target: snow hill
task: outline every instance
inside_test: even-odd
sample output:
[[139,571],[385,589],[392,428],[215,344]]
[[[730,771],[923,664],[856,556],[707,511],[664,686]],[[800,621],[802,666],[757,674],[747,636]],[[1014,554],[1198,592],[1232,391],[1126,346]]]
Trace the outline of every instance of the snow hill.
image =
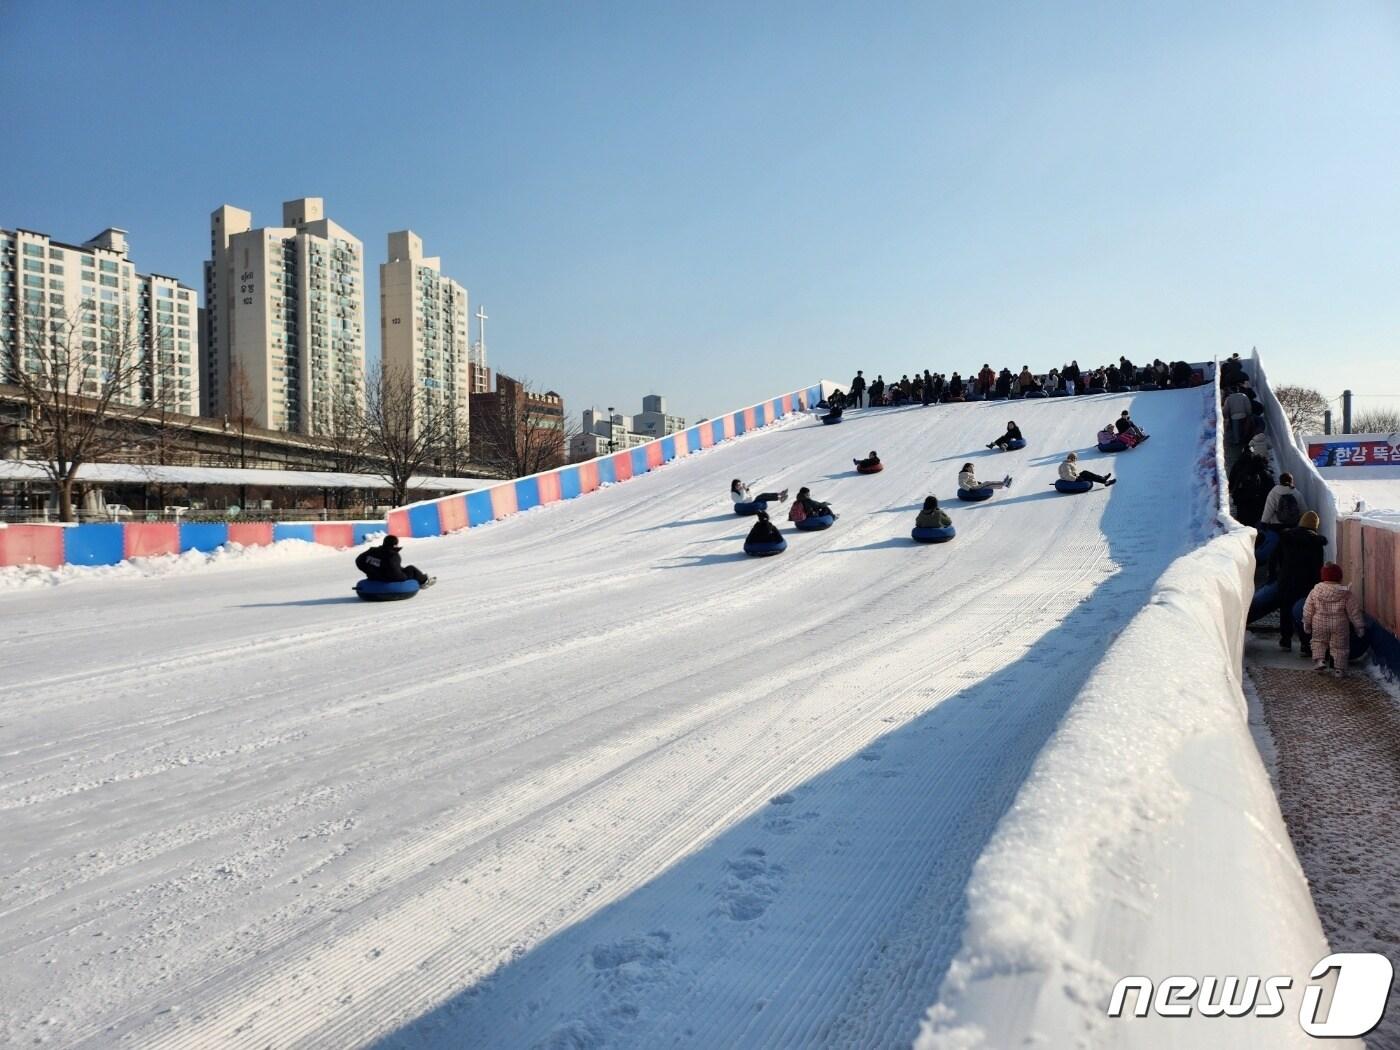
[[[0,888],[0,1042],[95,1046],[739,1046],[908,1046],[965,937],[966,894],[975,863],[1116,633],[1146,604],[1163,569],[1205,536],[1197,471],[1207,390],[859,412],[832,428],[800,415],[601,492],[452,536],[406,542],[406,559],[438,575],[439,586],[410,602],[375,606],[354,600],[352,554],[249,562],[242,567],[145,579],[116,576],[0,594],[1,635]],[[791,533],[786,555],[749,560],[726,491],[735,476],[765,488],[809,485],[841,515],[826,533]],[[1094,431],[1129,406],[1153,440],[1119,458],[1094,451]],[[907,534],[927,493],[940,495],[959,532],[949,545],[915,546]],[[1116,470],[1117,487],[1069,497],[1049,488],[1068,449],[1090,470]],[[969,459],[984,477],[1014,474],[1014,488],[981,505],[955,501],[956,472]],[[1011,415],[1028,435],[1029,449],[1004,455],[983,450]],[[888,466],[880,476],[856,476],[850,460],[876,448]]]

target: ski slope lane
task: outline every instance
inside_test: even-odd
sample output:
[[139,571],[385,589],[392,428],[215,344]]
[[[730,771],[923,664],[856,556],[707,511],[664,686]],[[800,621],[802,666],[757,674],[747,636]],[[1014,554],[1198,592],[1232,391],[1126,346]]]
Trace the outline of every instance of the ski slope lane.
[[[1141,604],[1166,564],[1192,544],[1191,487],[1206,392],[851,412],[837,428],[794,418],[596,494],[444,538],[405,541],[406,558],[439,576],[439,586],[411,602],[372,606],[353,599],[351,554],[152,579],[95,579],[0,595],[6,686],[0,698],[0,1041],[85,1046],[405,1046],[908,1045],[960,939],[965,882],[981,848],[1108,642]],[[792,533],[784,556],[749,560],[726,493],[732,476],[766,488],[809,485],[841,515],[826,533]],[[1116,488],[1073,497],[1053,493],[1054,468],[1069,448],[1091,469],[1121,470]],[[1142,449],[1114,458],[1093,450],[1093,433],[1126,406],[1154,436]],[[908,541],[915,510],[929,491],[945,500],[959,537],[935,548]],[[978,506],[954,500],[957,468],[971,458],[985,477],[1014,474],[1014,488]],[[1022,453],[985,452],[1010,410],[1031,441]],[[881,475],[858,477],[849,462],[874,447],[888,464]]]

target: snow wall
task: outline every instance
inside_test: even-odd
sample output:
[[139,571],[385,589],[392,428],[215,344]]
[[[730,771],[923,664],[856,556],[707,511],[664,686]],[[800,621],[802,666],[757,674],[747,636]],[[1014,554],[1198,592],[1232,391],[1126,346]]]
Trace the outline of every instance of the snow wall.
[[54,568],[67,564],[88,566],[113,565],[131,558],[179,554],[190,550],[211,551],[231,543],[257,547],[290,539],[344,548],[361,545],[372,535],[389,531],[400,536],[433,536],[480,524],[540,505],[584,494],[764,426],[792,413],[808,411],[837,385],[824,380],[812,386],[701,423],[686,430],[609,456],[480,489],[411,505],[391,511],[386,521],[279,523],[119,523],[0,525],[0,567],[33,565]]
[[[968,888],[965,936],[915,1044],[921,1050],[958,1050],[1051,1044],[1045,1033],[1080,1033],[1072,1045],[1159,1048],[1217,1046],[1273,1048],[1312,1044],[1296,1021],[1301,992],[1313,965],[1328,953],[1327,943],[1250,728],[1241,682],[1244,619],[1253,590],[1253,533],[1228,515],[1218,390],[1212,388],[1201,435],[1199,525],[1203,544],[1175,561],[1159,580],[1150,602],[1127,622],[1041,756],[976,866]],[[1290,1006],[1280,1017],[1255,1019],[1134,1017],[1132,995],[1122,1019],[1106,1016],[1111,991],[1121,976],[1292,975]]]
[[469,492],[426,500],[389,512],[388,531],[400,537],[429,537],[477,526],[529,509],[592,492],[605,485],[622,482],[676,460],[760,428],[795,413],[808,411],[837,386],[832,381],[823,382],[705,421],[687,429],[626,450]]

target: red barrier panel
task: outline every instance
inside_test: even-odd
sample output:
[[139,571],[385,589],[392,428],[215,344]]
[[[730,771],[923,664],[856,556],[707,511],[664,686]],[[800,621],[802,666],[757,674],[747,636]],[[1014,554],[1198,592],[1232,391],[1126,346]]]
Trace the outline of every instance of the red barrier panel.
[[621,482],[633,478],[632,460],[630,450],[614,454],[610,457],[614,467],[614,475],[617,482]]
[[518,509],[516,490],[514,481],[493,487],[490,491],[493,514],[497,520],[516,513]]
[[645,446],[647,464],[649,469],[654,469],[662,465],[664,461],[663,456],[663,450],[660,441],[654,441]]
[[39,565],[49,567],[58,567],[64,563],[64,531],[62,526],[50,525],[12,525],[0,530],[0,566]]
[[751,431],[757,427],[755,408],[750,407],[743,410],[743,417],[744,427],[746,432]]
[[702,449],[706,449],[711,448],[714,442],[712,424],[708,421],[699,425],[699,430],[700,442]]
[[580,493],[594,492],[599,486],[597,461],[591,460],[579,464]]
[[228,530],[228,539],[230,543],[236,543],[246,547],[251,546],[265,546],[273,544],[273,524],[269,522],[244,522],[242,523],[231,523],[227,526]]
[[330,522],[332,523],[315,523],[313,527],[314,541],[318,544],[345,549],[354,546],[354,533],[353,526],[348,523]]
[[412,535],[407,511],[403,509],[390,510],[387,516],[387,526],[389,534],[402,538],[406,538]]
[[179,525],[174,523],[129,523],[124,525],[124,556],[128,559],[135,557],[144,557],[180,553]]
[[560,478],[558,472],[551,472],[539,476],[537,480],[539,495],[539,504],[544,505],[559,501],[562,497]]
[[726,440],[731,439],[735,436],[736,431],[735,422],[735,413],[729,413],[723,417],[722,422],[724,437]]
[[465,494],[442,500],[438,505],[440,532],[445,534],[467,528],[469,523]]

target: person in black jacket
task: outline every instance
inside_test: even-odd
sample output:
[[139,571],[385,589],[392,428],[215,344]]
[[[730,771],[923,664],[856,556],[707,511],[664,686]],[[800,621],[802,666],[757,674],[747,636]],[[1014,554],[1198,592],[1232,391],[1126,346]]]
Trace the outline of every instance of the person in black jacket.
[[863,370],[858,370],[857,374],[852,380],[849,388],[852,406],[856,408],[862,407],[862,401],[864,393],[866,389],[866,381],[863,375]]
[[429,576],[414,566],[402,566],[398,536],[386,535],[380,546],[367,549],[356,558],[356,566],[371,580],[381,582],[403,582],[412,579],[425,588],[436,582],[436,578]]
[[1022,434],[1018,427],[1014,421],[1009,421],[1007,425],[1007,431],[1003,435],[985,446],[989,449],[999,448],[1003,451],[1007,451],[1007,445],[1014,440],[1023,440]]
[[777,526],[773,525],[767,513],[761,510],[756,516],[756,520],[747,537],[746,543],[755,544],[775,543],[782,540],[782,535]]
[[1268,493],[1275,486],[1275,479],[1267,459],[1251,446],[1239,458],[1229,472],[1229,495],[1234,504],[1234,515],[1240,523],[1252,527],[1257,527],[1261,520]]
[[1301,599],[1305,598],[1319,580],[1328,540],[1319,533],[1320,519],[1316,511],[1303,513],[1298,526],[1283,530],[1271,559],[1270,570],[1277,580],[1280,622],[1279,648],[1291,650],[1292,638],[1296,628],[1293,618],[1293,607]]

